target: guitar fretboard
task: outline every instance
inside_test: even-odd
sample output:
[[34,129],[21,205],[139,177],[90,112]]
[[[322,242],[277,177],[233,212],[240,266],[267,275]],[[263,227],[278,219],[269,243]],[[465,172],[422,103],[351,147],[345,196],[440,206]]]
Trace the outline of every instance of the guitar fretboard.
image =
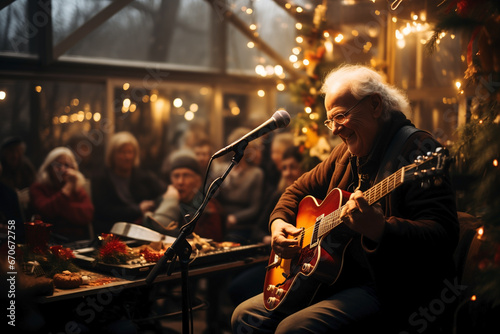
[[[398,187],[404,182],[404,173],[405,167],[403,167],[366,191],[363,194],[369,205],[372,205],[390,193]],[[342,210],[344,206],[341,207],[329,214],[324,216],[321,220],[317,222],[319,224],[314,228],[318,230],[315,234],[318,239],[328,233],[342,222],[340,216]]]

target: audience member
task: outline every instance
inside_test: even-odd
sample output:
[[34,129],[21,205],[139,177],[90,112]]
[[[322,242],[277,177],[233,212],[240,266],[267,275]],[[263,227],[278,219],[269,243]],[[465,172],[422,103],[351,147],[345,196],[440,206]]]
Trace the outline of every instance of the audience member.
[[154,210],[156,205],[155,200],[158,200],[165,190],[165,186],[157,176],[139,168],[139,145],[136,138],[130,132],[118,132],[111,137],[106,151],[105,162],[105,168],[100,174],[93,177],[91,182],[92,198],[95,208],[94,229],[96,233],[108,233],[115,222],[132,222],[141,223],[145,212]]
[[53,235],[60,237],[62,241],[75,241],[89,238],[89,233],[94,211],[94,208],[89,196],[83,187],[85,180],[83,176],[79,171],[75,158],[71,150],[65,147],[58,147],[49,152],[41,166],[38,172],[37,181],[31,185],[30,190],[31,202],[35,213],[39,214],[42,220],[53,225],[52,229]]
[[0,179],[5,184],[13,189],[17,192],[18,198],[23,214],[29,215],[28,206],[30,200],[29,197],[29,187],[35,180],[36,176],[36,172],[35,168],[29,159],[25,156],[26,146],[25,142],[19,137],[8,137],[3,142],[0,149],[1,161],[3,168],[3,172]]
[[[261,145],[259,139],[249,142],[245,150],[244,155],[240,162],[231,170],[218,192],[217,198],[227,214],[226,225],[226,233],[225,240],[244,244],[248,243],[251,236],[252,230],[260,212],[264,173],[258,166],[262,158],[261,153]],[[240,138],[250,131],[250,129],[244,128],[236,128],[230,135],[228,139],[229,144]]]
[[[192,218],[202,203],[204,198],[201,192],[202,180],[202,172],[198,162],[192,152],[187,150],[182,150],[177,152],[173,152],[170,157],[170,172],[169,174],[170,184],[164,194],[161,202],[155,211],[147,214],[144,220],[144,225],[167,235],[177,236],[179,232],[180,227],[186,223],[184,216],[187,214]],[[221,242],[223,237],[223,219],[222,208],[216,200],[212,199],[205,208],[200,218],[197,222],[194,231],[199,236]]]

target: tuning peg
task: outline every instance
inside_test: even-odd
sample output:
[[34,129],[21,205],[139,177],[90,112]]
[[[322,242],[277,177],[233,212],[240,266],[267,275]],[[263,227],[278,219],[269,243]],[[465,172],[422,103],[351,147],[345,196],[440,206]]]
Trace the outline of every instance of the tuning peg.
[[436,177],[433,182],[435,186],[440,186],[443,182],[442,178],[440,177]]
[[423,158],[420,154],[419,156],[417,156],[414,162],[417,163],[423,160]]
[[429,157],[432,156],[433,153],[430,151],[428,152],[427,153],[426,155]]
[[423,180],[421,183],[421,188],[426,189],[428,189],[429,188],[431,184],[430,185],[430,180],[426,179],[427,180]]

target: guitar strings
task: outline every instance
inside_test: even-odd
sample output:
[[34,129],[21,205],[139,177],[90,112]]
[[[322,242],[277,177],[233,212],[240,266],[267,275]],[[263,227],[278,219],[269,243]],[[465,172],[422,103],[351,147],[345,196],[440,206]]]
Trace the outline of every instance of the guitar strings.
[[[405,168],[413,168],[418,164],[414,163],[403,167],[385,179],[366,191],[364,194],[370,206],[391,192],[403,183],[401,179],[404,174]],[[327,232],[334,228],[342,223],[340,216],[340,213],[346,205],[346,203],[329,214],[323,217],[323,219],[319,220],[318,231],[318,238],[324,235],[325,226]],[[311,226],[304,229],[303,233],[316,228],[316,223]]]

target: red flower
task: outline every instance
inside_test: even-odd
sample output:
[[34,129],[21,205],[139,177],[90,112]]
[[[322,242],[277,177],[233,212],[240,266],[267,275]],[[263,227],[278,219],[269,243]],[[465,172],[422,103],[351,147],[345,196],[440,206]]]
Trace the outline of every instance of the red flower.
[[64,248],[60,245],[55,245],[57,246],[51,246],[50,248],[50,252],[57,258],[66,261],[75,258],[73,251],[69,248]]
[[120,254],[126,255],[127,253],[127,248],[126,244],[121,241],[117,238],[113,237],[115,238],[112,238],[104,244],[101,248],[99,252],[100,256],[103,257],[114,256]]

